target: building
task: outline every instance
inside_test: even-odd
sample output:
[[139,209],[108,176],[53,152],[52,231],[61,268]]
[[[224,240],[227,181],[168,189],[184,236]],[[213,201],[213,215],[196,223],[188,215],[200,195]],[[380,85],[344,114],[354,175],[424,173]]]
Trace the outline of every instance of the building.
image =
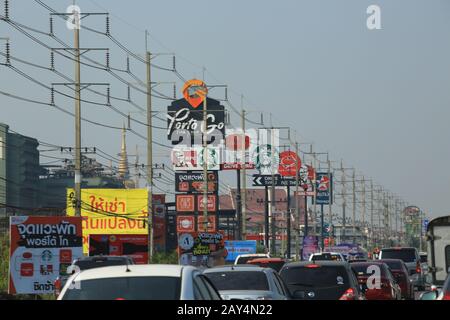
[[36,139],[11,132],[8,125],[0,123],[0,214],[32,214],[39,204],[39,177],[42,173],[42,169],[39,164],[39,153],[38,149],[39,143]]

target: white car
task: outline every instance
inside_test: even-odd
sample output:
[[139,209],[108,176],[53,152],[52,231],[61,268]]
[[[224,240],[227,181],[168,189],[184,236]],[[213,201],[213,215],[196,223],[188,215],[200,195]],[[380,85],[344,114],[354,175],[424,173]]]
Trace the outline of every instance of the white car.
[[323,252],[321,253],[314,253],[310,255],[309,260],[310,261],[346,261],[345,257],[340,253],[336,252]]
[[207,277],[203,275],[199,269],[191,266],[169,265],[129,265],[127,266],[115,266],[91,269],[79,272],[71,276],[66,283],[57,300],[221,300],[220,295]]
[[263,258],[270,258],[270,255],[268,254],[244,254],[237,256],[234,262],[234,265],[243,264],[247,264],[247,262],[254,259]]

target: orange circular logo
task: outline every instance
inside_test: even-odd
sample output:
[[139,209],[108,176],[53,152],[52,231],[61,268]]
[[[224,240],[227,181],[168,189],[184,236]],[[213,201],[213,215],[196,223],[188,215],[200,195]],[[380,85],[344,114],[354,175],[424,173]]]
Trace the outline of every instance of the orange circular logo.
[[186,99],[193,108],[197,108],[205,99],[207,95],[208,91],[206,84],[202,81],[197,79],[194,79],[187,81],[184,85],[182,90],[184,98]]

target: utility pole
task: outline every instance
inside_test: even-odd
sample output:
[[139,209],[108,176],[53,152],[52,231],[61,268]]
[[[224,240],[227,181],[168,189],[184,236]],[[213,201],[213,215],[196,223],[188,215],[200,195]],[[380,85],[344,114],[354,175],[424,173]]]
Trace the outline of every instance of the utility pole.
[[52,50],[57,50],[72,51],[73,57],[74,55],[75,78],[73,83],[56,83],[51,85],[61,85],[66,86],[73,85],[75,93],[75,150],[74,189],[75,201],[74,199],[75,216],[81,216],[81,194],[82,172],[81,135],[81,90],[82,90],[92,85],[110,85],[103,83],[81,83],[81,55],[91,50],[109,50],[104,48],[98,49],[94,49],[80,48],[80,39],[81,19],[91,15],[108,15],[104,13],[80,13],[74,6],[73,13],[51,13],[50,16],[64,16],[67,20],[71,21],[71,27],[74,31],[74,48],[52,48]]
[[353,167],[352,180],[352,223],[353,243],[356,243],[356,183],[355,170]]
[[153,153],[152,122],[152,99],[151,92],[152,88],[151,75],[151,54],[148,50],[146,53],[147,89],[147,179],[148,201],[148,235],[149,263],[152,262],[154,246],[154,236],[153,213]]
[[346,182],[345,171],[343,166],[343,162],[341,159],[341,164],[342,182],[341,180],[342,186],[343,201],[342,206],[342,220],[343,218],[341,237],[341,242],[345,242],[346,236]]
[[76,204],[75,205],[75,215],[79,217],[81,214],[81,183],[82,179],[81,164],[81,83],[80,50],[80,26],[81,21],[80,13],[74,10],[73,15],[75,27],[74,28],[74,43],[75,65],[75,180],[74,187]]
[[205,86],[205,97],[203,103],[203,172],[204,178],[203,201],[203,216],[205,224],[205,230],[207,230],[208,222],[208,178],[207,179],[208,171],[208,145],[207,141],[208,137],[207,132],[207,96],[208,96],[207,92],[207,88]]
[[242,225],[242,239],[246,241],[246,233],[247,235],[246,226],[247,217],[246,212],[246,197],[247,193],[246,186],[247,179],[246,174],[246,153],[245,149],[246,141],[246,134],[245,130],[246,124],[246,113],[243,107],[242,109],[242,117],[241,121],[242,129],[242,140],[241,138],[242,154],[243,163],[242,172],[242,188],[241,203]]
[[373,190],[374,192],[373,185],[373,181],[371,181],[370,198],[371,198],[370,207],[370,248],[373,249],[374,247],[374,243],[373,239],[374,233],[374,195]]
[[[366,183],[364,175],[362,178],[362,227],[361,234],[363,234],[367,236],[365,231],[366,229],[366,188]],[[362,239],[364,239],[363,237]]]

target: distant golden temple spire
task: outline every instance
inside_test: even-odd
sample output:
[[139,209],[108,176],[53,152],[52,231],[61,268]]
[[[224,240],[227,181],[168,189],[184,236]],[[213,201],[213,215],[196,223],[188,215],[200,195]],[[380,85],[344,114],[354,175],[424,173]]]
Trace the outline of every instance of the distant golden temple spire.
[[122,130],[122,138],[121,149],[119,165],[118,173],[120,178],[124,180],[128,180],[129,179],[129,175],[128,158],[126,147],[126,131],[125,124]]

